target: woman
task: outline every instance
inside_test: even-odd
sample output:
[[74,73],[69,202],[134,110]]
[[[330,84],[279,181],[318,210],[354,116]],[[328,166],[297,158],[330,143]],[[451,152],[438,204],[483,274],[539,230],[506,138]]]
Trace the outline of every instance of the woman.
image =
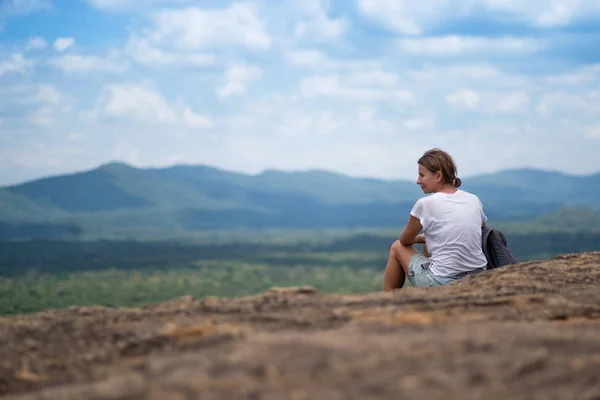
[[[414,286],[421,287],[439,286],[452,282],[469,274],[485,270],[487,262],[482,250],[481,238],[482,230],[487,220],[479,198],[475,195],[459,189],[462,181],[456,176],[457,170],[454,162],[449,154],[439,149],[433,149],[426,152],[418,161],[418,179],[416,183],[421,186],[424,193],[432,195],[418,199],[411,211],[408,222],[399,239],[395,241],[391,247],[384,277],[383,290],[387,291],[403,287],[406,275]],[[423,243],[424,255],[413,247],[415,243]]]

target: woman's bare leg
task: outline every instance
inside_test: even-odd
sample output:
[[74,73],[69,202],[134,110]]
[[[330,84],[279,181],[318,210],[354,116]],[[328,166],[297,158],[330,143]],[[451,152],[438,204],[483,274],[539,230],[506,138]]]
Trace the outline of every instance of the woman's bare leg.
[[389,291],[397,288],[401,288],[404,285],[411,257],[419,252],[412,246],[403,246],[397,239],[391,246],[384,276],[383,289],[385,291]]

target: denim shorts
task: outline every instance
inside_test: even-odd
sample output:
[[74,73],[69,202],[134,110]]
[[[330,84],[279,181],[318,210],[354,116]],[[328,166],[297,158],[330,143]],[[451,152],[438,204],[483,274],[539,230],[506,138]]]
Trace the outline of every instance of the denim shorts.
[[408,270],[409,274],[408,278],[415,287],[429,287],[445,285],[445,284],[453,282],[461,278],[459,277],[439,277],[433,274],[429,268],[431,263],[429,259],[419,252],[411,257]]

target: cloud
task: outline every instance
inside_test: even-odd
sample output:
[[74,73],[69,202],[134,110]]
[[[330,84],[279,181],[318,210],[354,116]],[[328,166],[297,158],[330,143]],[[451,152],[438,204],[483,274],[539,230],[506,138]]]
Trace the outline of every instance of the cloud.
[[475,53],[479,56],[484,53],[493,54],[510,52],[523,53],[535,52],[545,47],[545,43],[537,39],[526,39],[505,37],[500,38],[473,37],[452,35],[452,36],[418,38],[400,39],[398,43],[399,48],[402,52],[410,54],[440,56],[458,55],[468,53]]
[[129,66],[127,62],[117,60],[109,58],[104,58],[92,55],[83,56],[83,55],[70,54],[52,58],[48,61],[50,65],[67,73],[104,72],[118,74],[123,73],[128,70]]
[[82,140],[85,136],[86,135],[82,132],[72,132],[74,133],[70,133],[67,137],[67,141],[70,142],[78,142]]
[[376,134],[390,135],[397,132],[397,125],[391,122],[388,118],[381,116],[377,107],[373,106],[361,106],[356,113],[356,127],[363,132],[372,132]]
[[138,63],[145,66],[158,68],[171,67],[181,67],[190,66],[195,67],[213,65],[216,61],[216,56],[210,53],[192,52],[176,52],[163,50],[158,47],[153,45],[146,39],[131,37],[125,48],[126,53]]
[[431,117],[426,118],[419,118],[409,119],[404,121],[403,125],[405,129],[412,130],[428,130],[434,128],[436,124],[435,119]]
[[535,0],[527,2],[523,2],[516,0],[480,0],[474,2],[476,7],[480,2],[491,11],[502,12],[512,15],[516,19],[524,20],[534,25],[542,27],[558,27],[571,24],[575,19],[588,17],[593,14],[597,15],[600,11],[600,4],[594,0],[582,0],[578,1],[562,0],[554,0],[549,2],[542,0]]
[[35,125],[43,128],[47,128],[53,126],[56,120],[56,111],[54,107],[46,106],[42,106],[29,114],[28,118],[29,122]]
[[410,35],[417,35],[421,34],[423,29],[422,25],[427,21],[435,18],[439,7],[443,5],[443,1],[437,0],[429,2],[423,2],[400,0],[395,1],[379,0],[357,0],[358,10],[366,17],[377,21],[389,28],[398,32]]
[[354,73],[348,75],[347,80],[349,84],[354,85],[376,86],[387,87],[392,87],[396,85],[398,81],[398,78],[396,74],[391,73],[383,71],[380,69],[375,69],[377,70],[363,71]]
[[210,118],[204,115],[199,114],[195,114],[188,106],[184,110],[184,121],[187,126],[193,128],[205,129],[209,128],[213,128],[215,124]]
[[296,22],[294,29],[294,33],[297,38],[308,40],[319,41],[335,40],[343,36],[349,28],[350,24],[348,20],[342,17],[338,18],[329,18],[323,1],[319,0],[304,0],[305,14],[303,18]]
[[338,131],[346,125],[345,121],[334,116],[333,112],[329,111],[325,111],[314,115],[295,115],[287,116],[283,122],[276,129],[284,135],[287,136],[303,136],[312,135],[323,136],[330,135]]
[[501,15],[504,21],[519,22],[532,26],[536,26],[548,28],[570,25],[574,20],[587,18],[592,15],[598,16],[600,12],[600,4],[595,0],[582,0],[578,1],[564,0],[555,0],[551,1],[539,0],[524,1],[518,0],[434,0],[422,2],[403,0],[392,1],[382,0],[357,0],[357,8],[363,17],[376,22],[395,32],[408,35],[421,35],[443,23],[454,20],[464,20],[468,18],[473,18],[484,13],[494,13]]
[[75,103],[74,99],[64,94],[52,84],[40,84],[35,86],[23,88],[23,94],[14,97],[13,101],[17,102],[30,110],[26,114],[27,122],[36,126],[44,128],[48,128],[53,126],[65,116],[71,112]]
[[184,4],[188,4],[193,2],[193,0],[86,0],[87,3],[93,7],[101,10],[114,12],[129,11],[144,9],[162,6],[175,7]]
[[25,45],[25,49],[28,50],[40,50],[44,49],[48,46],[48,42],[42,37],[31,37],[33,38],[29,38]]
[[371,84],[374,79],[379,79],[381,84],[381,76],[373,75],[362,75],[362,83],[361,80],[361,75],[350,75],[342,76],[338,74],[331,74],[327,75],[320,75],[303,78],[300,84],[300,89],[302,94],[307,97],[314,97],[318,96],[331,97],[336,97],[355,100],[370,100],[374,101],[385,100],[394,100],[407,103],[415,101],[413,95],[408,91],[394,87],[389,75],[384,75],[386,88],[373,88]]
[[151,19],[154,25],[149,31],[149,38],[153,43],[160,44],[168,43],[178,50],[191,51],[196,51],[209,48],[220,48],[224,46],[234,46],[260,50],[270,48],[272,40],[267,32],[264,24],[249,3],[240,3],[234,2],[226,8],[220,9],[202,9],[195,7],[180,9],[165,9],[154,13]]
[[13,53],[6,59],[0,58],[0,77],[6,74],[11,73],[24,74],[33,68],[34,64],[34,61],[27,59],[20,53]]
[[257,79],[261,76],[263,71],[260,67],[253,65],[240,64],[229,67],[225,74],[225,84],[217,89],[217,95],[222,98],[245,93],[247,85],[252,81]]
[[586,116],[595,112],[600,112],[600,106],[593,106],[599,103],[593,99],[591,94],[587,95],[562,91],[551,91],[542,94],[535,108],[536,113],[544,117],[555,117],[559,115],[569,115],[573,117],[577,117]]
[[111,84],[104,87],[98,103],[96,113],[102,116],[133,120],[148,123],[158,122],[159,123],[174,123],[176,120],[176,115],[161,94],[151,86],[138,84]]
[[458,109],[465,110],[477,110],[485,114],[492,115],[511,115],[525,113],[529,111],[531,102],[530,97],[524,90],[508,91],[496,88],[486,92],[478,92],[471,89],[461,89],[448,94],[445,99],[448,104]]
[[114,160],[121,160],[129,163],[135,165],[139,165],[142,161],[141,153],[139,149],[125,142],[120,142],[112,151],[111,158]]
[[39,104],[48,105],[56,105],[61,103],[64,99],[63,95],[52,85],[46,84],[42,84],[37,87],[33,93],[21,99],[19,103],[26,105],[35,105]]
[[130,0],[86,0],[90,5],[99,9],[108,10],[117,10],[125,8],[130,6],[134,4],[134,1]]
[[545,78],[547,83],[557,85],[563,85],[567,86],[587,84],[599,79],[600,75],[600,64],[594,64],[590,65],[585,65],[575,70],[560,74],[549,75]]
[[493,110],[498,113],[503,114],[520,113],[528,110],[530,103],[529,96],[525,92],[521,91],[516,91],[518,92],[509,93],[501,96],[493,105]]
[[70,37],[65,37],[63,38],[58,38],[54,41],[53,45],[56,50],[60,52],[62,52],[73,46],[75,42],[74,38]]
[[480,96],[476,91],[469,89],[463,89],[449,94],[446,98],[447,103],[454,107],[461,109],[473,110],[477,108],[479,104],[480,100]]
[[319,50],[313,49],[299,48],[283,52],[283,59],[288,65],[293,67],[314,69],[321,70],[363,70],[367,71],[373,69],[381,69],[381,61],[365,60],[359,58],[343,59],[335,59]]
[[585,137],[591,139],[596,139],[600,140],[600,125],[597,125],[593,126],[589,126],[585,128]]

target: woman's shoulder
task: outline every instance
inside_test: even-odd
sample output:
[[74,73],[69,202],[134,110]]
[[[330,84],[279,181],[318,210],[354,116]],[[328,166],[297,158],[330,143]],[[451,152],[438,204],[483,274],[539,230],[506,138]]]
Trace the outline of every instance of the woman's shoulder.
[[473,198],[479,199],[477,195],[471,192],[463,190],[464,189],[459,189],[459,191],[464,195]]
[[461,189],[460,191],[463,198],[469,199],[467,201],[472,204],[481,205],[481,202],[479,198],[476,194],[466,191],[465,191]]

